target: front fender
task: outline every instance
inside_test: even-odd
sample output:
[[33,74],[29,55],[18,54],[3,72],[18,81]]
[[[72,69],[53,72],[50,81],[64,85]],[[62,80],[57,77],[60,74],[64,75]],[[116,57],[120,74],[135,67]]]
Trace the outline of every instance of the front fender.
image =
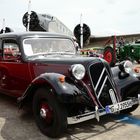
[[59,79],[65,77],[64,75],[55,73],[45,73],[43,74],[42,74],[38,77],[34,79],[25,92],[22,96],[18,98],[18,102],[20,105],[21,106],[25,103],[32,99],[33,95],[34,95],[37,88],[44,87],[48,88],[54,91],[54,94],[57,99],[61,102],[65,103],[77,102],[77,97],[81,98],[79,97],[83,94],[82,93],[78,87],[73,83],[68,80],[64,79],[66,80],[62,81]]
[[121,97],[126,96],[124,95],[129,89],[134,88],[140,86],[140,80],[136,77],[132,75],[128,75],[127,77],[123,78],[124,79],[119,78],[119,73],[120,71],[118,67],[115,67],[111,69],[112,71],[114,80],[116,85],[118,89],[120,94],[121,94]]

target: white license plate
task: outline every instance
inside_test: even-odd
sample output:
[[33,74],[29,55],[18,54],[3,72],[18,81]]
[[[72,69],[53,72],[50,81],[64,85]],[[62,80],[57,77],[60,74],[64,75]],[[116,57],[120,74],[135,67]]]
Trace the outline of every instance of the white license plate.
[[117,103],[113,105],[109,105],[105,107],[106,113],[114,113],[118,111],[125,110],[123,109],[131,108],[133,104],[132,100],[128,100],[126,101],[122,101],[124,102]]

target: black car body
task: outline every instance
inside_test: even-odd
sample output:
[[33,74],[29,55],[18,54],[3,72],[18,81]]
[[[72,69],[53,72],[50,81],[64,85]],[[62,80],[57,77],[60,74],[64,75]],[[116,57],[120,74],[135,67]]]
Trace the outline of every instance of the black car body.
[[46,135],[52,137],[57,137],[67,128],[67,124],[73,124],[95,118],[99,121],[100,116],[110,113],[123,112],[130,112],[134,110],[138,107],[139,97],[138,99],[140,83],[138,79],[134,76],[129,62],[125,62],[111,69],[108,63],[103,59],[95,57],[84,57],[77,54],[72,37],[58,34],[35,32],[27,32],[25,33],[8,33],[0,35],[0,56],[1,54],[0,63],[0,92],[18,98],[19,107],[21,108],[27,105],[31,105],[32,107],[36,122],[40,130]]

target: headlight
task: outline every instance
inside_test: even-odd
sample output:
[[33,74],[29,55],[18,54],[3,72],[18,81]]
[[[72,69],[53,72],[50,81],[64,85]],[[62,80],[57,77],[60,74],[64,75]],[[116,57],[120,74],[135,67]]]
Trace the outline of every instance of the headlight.
[[125,61],[124,66],[125,71],[126,73],[130,73],[132,71],[133,65],[131,61]]
[[81,64],[74,64],[76,65],[72,65],[71,70],[73,76],[78,80],[84,79],[83,78],[85,75],[85,67]]
[[127,60],[125,61],[124,61],[119,64],[119,68],[122,72],[129,73],[132,71],[133,65],[131,61]]

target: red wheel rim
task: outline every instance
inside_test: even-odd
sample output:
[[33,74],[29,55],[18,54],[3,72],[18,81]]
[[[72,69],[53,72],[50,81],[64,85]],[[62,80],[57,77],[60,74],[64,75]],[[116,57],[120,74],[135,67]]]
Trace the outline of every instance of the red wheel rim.
[[53,111],[51,107],[45,102],[41,104],[40,112],[40,116],[44,119],[45,119],[45,120],[47,124],[51,124],[51,123],[53,120]]
[[106,51],[104,55],[104,59],[109,63],[113,62],[112,61],[112,55],[110,51]]

